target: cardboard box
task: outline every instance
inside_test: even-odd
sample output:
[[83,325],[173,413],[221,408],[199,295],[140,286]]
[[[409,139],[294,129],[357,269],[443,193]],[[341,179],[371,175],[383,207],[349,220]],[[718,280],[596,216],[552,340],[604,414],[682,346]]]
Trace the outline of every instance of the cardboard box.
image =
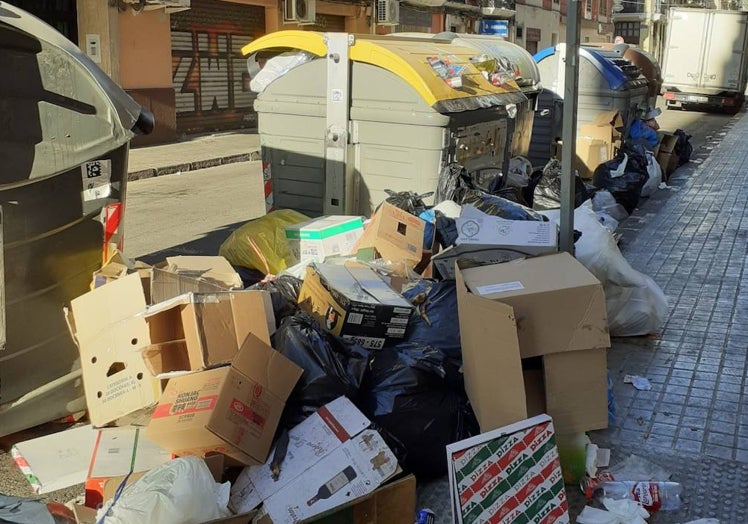
[[152,408],[159,399],[161,389],[160,382],[153,377],[138,350],[150,344],[148,327],[142,313],[147,308],[140,277],[136,272],[87,293],[73,300],[67,318],[70,330],[79,347],[82,374],[89,417],[94,427],[100,427],[128,417],[128,423],[146,424]]
[[131,427],[98,429],[85,484],[85,505],[92,508],[98,508],[104,501],[104,486],[108,479],[127,475],[131,471],[135,473],[144,472],[154,468],[171,459],[170,454],[148,439],[141,428]]
[[149,308],[146,316],[151,344],[143,350],[143,357],[152,374],[161,378],[192,371],[197,371],[230,362],[236,354],[250,333],[269,345],[270,335],[275,329],[275,321],[270,295],[263,291],[244,291],[222,292],[207,294],[187,294],[155,305]]
[[[507,296],[524,290],[537,300],[518,303],[518,312],[502,298],[492,300],[472,291],[465,281],[459,268],[456,277],[465,387],[482,430],[487,431],[513,423],[544,410],[553,416],[558,430],[565,434],[607,428],[607,382],[606,347],[593,347],[607,340],[607,329],[601,338],[582,336],[592,329],[589,317],[597,303],[594,299],[580,305],[573,293],[565,300],[543,292],[543,278],[535,288],[524,274],[519,281],[513,272],[510,280],[501,279],[485,285],[494,286],[490,291],[505,289]],[[524,369],[529,362],[525,357],[535,357],[540,349],[548,349],[535,369]],[[567,274],[563,263],[551,267],[557,268],[550,274],[564,284]],[[547,256],[520,262],[553,260],[568,254]],[[479,269],[520,265],[518,261]],[[551,330],[543,336],[529,331],[542,331]],[[572,270],[568,283],[573,285],[575,281]],[[526,339],[530,345],[527,350],[522,344]],[[606,311],[602,301],[602,315]],[[584,347],[588,342],[592,349]],[[556,332],[558,340],[553,341]]]
[[289,431],[288,451],[277,479],[273,479],[269,461],[261,466],[245,468],[232,486],[230,505],[235,512],[246,512],[262,504],[261,513],[267,521],[276,524],[291,524],[319,515],[365,496],[399,472],[397,459],[377,432],[369,429],[370,421],[344,396],[324,406],[300,424]]
[[85,425],[17,443],[11,447],[11,454],[14,462],[27,479],[34,493],[39,494],[44,494],[79,484],[85,481],[87,468],[96,441],[96,430],[89,425]]
[[285,236],[292,253],[301,262],[324,262],[326,257],[340,255],[347,255],[353,252],[357,242],[363,234],[363,223],[361,217],[345,216],[324,216],[286,227]]
[[455,245],[448,248],[432,257],[433,265],[444,279],[454,279],[455,262],[460,260],[460,267],[476,267],[501,263],[516,259],[553,253],[557,253],[557,226],[552,222],[506,220],[498,217],[488,215],[468,205],[464,206],[460,217],[456,219],[458,237]]
[[484,522],[518,523],[525,522],[552,522],[558,524],[569,524],[568,507],[553,423],[548,415],[542,415],[459,442],[447,446],[447,455],[453,522],[460,524]]
[[382,486],[369,495],[318,516],[307,520],[311,524],[412,524],[416,510],[416,479],[412,474]]
[[176,256],[166,258],[165,265],[153,268],[151,284],[151,291],[152,303],[159,303],[187,293],[209,293],[244,288],[241,278],[226,259],[220,256]]
[[586,137],[592,139],[597,139],[606,142],[608,148],[607,155],[608,159],[613,159],[617,151],[621,146],[622,136],[624,125],[623,119],[620,113],[616,110],[610,110],[599,113],[592,123],[579,126],[577,135],[580,137]]
[[384,202],[372,218],[354,249],[356,251],[369,248],[373,248],[381,258],[394,262],[407,261],[410,267],[414,267],[420,263],[423,257],[423,246],[426,223],[421,219],[388,203]]
[[581,178],[589,180],[593,178],[594,172],[599,165],[611,159],[609,155],[611,150],[609,143],[604,140],[588,137],[578,137],[576,144],[576,155],[578,161],[575,166]]
[[372,269],[365,267],[351,267],[323,264],[315,264],[307,268],[307,275],[300,290],[299,299],[299,306],[310,313],[330,332],[368,348],[382,348],[386,339],[403,339],[413,306],[394,290]]
[[231,365],[172,378],[169,382],[146,430],[146,435],[164,448],[178,454],[203,454],[213,451],[225,454],[245,464],[259,464],[266,460],[285,402],[303,371],[292,362],[255,336],[250,334],[233,360]]
[[678,137],[672,133],[666,132],[657,132],[660,136],[660,141],[655,152],[657,161],[662,170],[665,181],[677,169],[679,160],[678,155],[674,152],[678,141]]
[[474,296],[493,301],[498,301],[512,307],[517,323],[517,333],[523,358],[553,353],[609,347],[610,343],[606,312],[606,304],[602,285],[584,266],[566,252],[545,256],[461,270],[465,286]]

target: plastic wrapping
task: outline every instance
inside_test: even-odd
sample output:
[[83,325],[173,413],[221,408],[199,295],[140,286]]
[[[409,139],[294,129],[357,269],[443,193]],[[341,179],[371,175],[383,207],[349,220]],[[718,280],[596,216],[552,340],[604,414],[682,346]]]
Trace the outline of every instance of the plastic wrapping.
[[492,195],[478,190],[463,188],[458,188],[455,192],[455,201],[461,205],[470,204],[486,214],[510,220],[522,220],[543,221],[547,219],[542,215],[531,209],[496,195]]
[[234,266],[240,266],[261,271],[265,274],[277,274],[288,267],[297,263],[285,238],[284,227],[305,221],[309,218],[294,210],[285,209],[272,212],[264,216],[248,222],[242,225],[229,236],[220,247],[219,254],[224,257]]
[[592,203],[594,211],[604,213],[610,216],[619,222],[628,218],[629,214],[623,206],[617,202],[614,196],[607,190],[598,190],[592,197]]
[[648,179],[647,160],[644,150],[641,146],[635,146],[617,157],[598,166],[593,175],[593,182],[596,187],[607,190],[612,194],[617,202],[623,206],[627,213],[631,214],[638,204],[642,189]]
[[446,375],[444,353],[432,348],[399,351],[393,348],[385,348],[374,354],[370,367],[371,371],[364,385],[360,408],[373,421],[385,429],[405,446],[407,456],[402,467],[422,478],[443,476],[447,470],[445,445],[477,434],[478,427],[463,388],[450,387],[445,379]]
[[359,346],[345,341],[325,331],[312,316],[304,312],[299,312],[292,317],[285,318],[272,338],[272,346],[304,370],[286,405],[284,413],[284,422],[289,428],[295,426],[327,403],[343,395],[355,402],[359,394],[359,389],[365,376],[370,358],[369,351]]
[[510,159],[508,172],[506,180],[506,187],[512,187],[523,188],[529,185],[532,172],[532,165],[530,161],[524,157],[520,156],[517,156]]
[[[556,159],[551,159],[545,166],[534,190],[532,203],[533,209],[538,210],[555,209],[560,208],[561,192],[561,162]],[[575,191],[574,208],[578,207],[590,197],[588,190],[581,178],[577,175],[574,176]]]
[[38,499],[17,497],[0,494],[0,521],[4,524],[56,524],[61,521],[54,518],[48,509],[46,504]]
[[250,90],[256,93],[260,93],[266,89],[268,85],[291,70],[301,65],[310,61],[316,57],[309,53],[301,51],[287,52],[268,59],[265,65],[260,71],[253,75],[250,81]]
[[434,196],[434,192],[425,193],[420,195],[411,191],[396,192],[385,188],[385,191],[388,196],[384,201],[413,215],[418,216],[426,210],[428,206],[425,204],[423,199]]
[[98,512],[97,521],[106,524],[140,524],[148,522],[163,524],[198,524],[231,515],[227,507],[230,491],[230,483],[220,484],[216,482],[204,461],[197,457],[182,457],[170,461],[155,469],[150,471],[137,481],[126,487],[114,505],[110,501]]
[[[649,277],[633,269],[621,253],[612,235],[598,220],[590,205],[583,205],[574,212],[574,227],[583,233],[575,245],[576,258],[603,284],[610,334],[614,336],[639,336],[657,332],[661,327],[668,313],[668,305],[667,298],[659,286]],[[560,214],[556,211],[544,212],[553,220],[558,223]]]

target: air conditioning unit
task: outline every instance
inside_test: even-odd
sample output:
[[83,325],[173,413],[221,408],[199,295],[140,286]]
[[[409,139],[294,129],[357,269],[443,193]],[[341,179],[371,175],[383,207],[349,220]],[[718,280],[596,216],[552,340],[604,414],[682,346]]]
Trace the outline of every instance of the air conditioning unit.
[[400,5],[399,0],[377,0],[377,25],[399,25]]
[[294,22],[300,25],[314,25],[316,22],[316,0],[285,0],[284,9],[284,22]]

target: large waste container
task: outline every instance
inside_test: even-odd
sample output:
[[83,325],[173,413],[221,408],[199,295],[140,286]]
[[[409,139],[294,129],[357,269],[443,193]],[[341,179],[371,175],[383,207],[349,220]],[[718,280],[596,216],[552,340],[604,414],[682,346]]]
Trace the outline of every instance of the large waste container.
[[537,98],[541,90],[540,73],[538,67],[531,54],[523,48],[498,36],[488,35],[464,34],[451,32],[433,33],[409,33],[393,33],[387,36],[396,37],[421,37],[447,41],[454,44],[473,48],[479,53],[483,53],[500,61],[506,69],[511,70],[515,75],[515,80],[523,93],[529,98],[526,103],[527,107],[519,111],[516,118],[511,121],[512,132],[511,155],[528,156],[530,147],[533,121],[537,102]]
[[[615,110],[622,114],[624,121],[628,122],[640,103],[646,103],[648,96],[648,82],[636,65],[614,51],[600,48],[579,47],[579,91],[577,105],[578,126],[592,122],[599,113]],[[565,43],[537,52],[534,58],[538,65],[544,90],[540,95],[538,101],[538,109],[533,127],[533,143],[530,161],[536,166],[545,164],[550,157],[552,141],[561,137],[562,113],[565,79]]]
[[636,46],[628,44],[596,43],[584,44],[585,48],[600,49],[614,53],[614,56],[623,58],[638,67],[641,73],[648,80],[648,102],[650,107],[656,107],[656,100],[660,93],[662,87],[663,81],[661,66],[654,56],[640,48]]
[[[245,56],[284,51],[304,51],[314,58],[283,73],[268,84],[255,100],[269,207],[292,208],[312,216],[324,214],[367,214],[387,196],[384,190],[426,192],[435,191],[441,169],[447,162],[456,161],[466,166],[480,184],[508,168],[511,131],[508,122],[527,107],[527,98],[512,78],[498,85],[491,84],[471,62],[477,50],[444,42],[333,33],[282,31],[264,36],[243,49]],[[441,63],[462,71],[461,82],[455,83],[440,76]]]
[[150,132],[153,119],[71,42],[36,18],[4,2],[0,6],[0,64],[5,73],[0,81],[0,112],[4,123],[0,130],[0,208],[2,212],[0,311],[0,436],[85,409],[78,352],[66,326],[63,306],[88,290],[94,271],[100,268],[110,246],[121,240],[129,140],[135,131]]

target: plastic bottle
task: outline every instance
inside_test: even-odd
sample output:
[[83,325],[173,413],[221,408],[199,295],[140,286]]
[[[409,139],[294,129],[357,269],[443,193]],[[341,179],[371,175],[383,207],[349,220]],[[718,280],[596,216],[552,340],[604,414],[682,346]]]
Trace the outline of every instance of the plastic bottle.
[[563,478],[566,484],[577,484],[585,476],[586,468],[586,448],[590,441],[585,433],[578,433],[567,435],[557,435],[557,442]]
[[623,481],[606,481],[594,492],[597,499],[610,498],[615,500],[630,499],[641,502],[644,508],[651,512],[676,510],[680,508],[682,487],[679,483],[671,482]]

